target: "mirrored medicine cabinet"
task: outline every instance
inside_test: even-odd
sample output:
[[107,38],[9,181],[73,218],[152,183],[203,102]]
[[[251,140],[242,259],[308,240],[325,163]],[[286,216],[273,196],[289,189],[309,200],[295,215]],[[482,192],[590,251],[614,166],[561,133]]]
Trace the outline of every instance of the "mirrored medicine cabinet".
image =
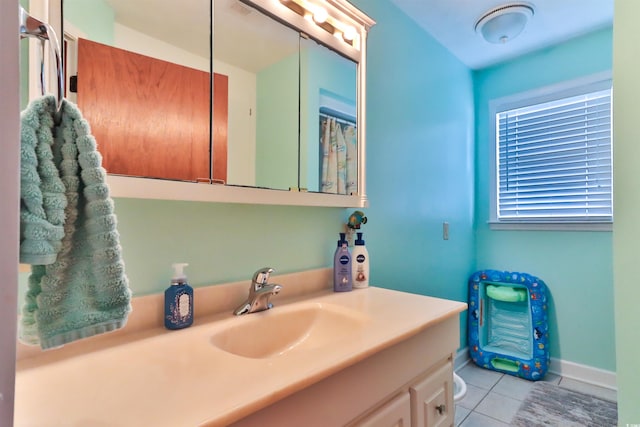
[[168,0],[64,0],[61,7],[64,20],[64,55],[67,66],[68,86],[67,97],[78,104],[99,143],[113,196],[143,198],[317,206],[362,207],[367,205],[365,178],[365,105],[366,35],[375,22],[344,0],[187,0],[179,2]]

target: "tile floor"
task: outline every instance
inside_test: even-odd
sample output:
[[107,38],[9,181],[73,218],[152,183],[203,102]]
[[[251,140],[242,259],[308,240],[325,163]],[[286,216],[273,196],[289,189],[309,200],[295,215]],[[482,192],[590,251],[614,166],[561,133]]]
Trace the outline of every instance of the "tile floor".
[[[481,368],[471,362],[456,371],[458,375],[464,379],[467,385],[467,392],[464,398],[455,404],[455,427],[508,427],[519,407],[534,383],[520,378]],[[543,380],[554,383],[566,388],[595,395],[604,399],[617,401],[616,391],[548,373]]]

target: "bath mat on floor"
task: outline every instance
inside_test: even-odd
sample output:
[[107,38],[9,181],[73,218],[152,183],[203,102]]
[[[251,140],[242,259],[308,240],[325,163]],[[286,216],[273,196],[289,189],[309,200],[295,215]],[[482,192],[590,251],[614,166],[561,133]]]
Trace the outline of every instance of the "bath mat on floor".
[[594,396],[566,389],[548,382],[536,382],[519,409],[511,424],[515,426],[525,427],[542,426],[575,427],[615,427],[617,423],[617,404]]

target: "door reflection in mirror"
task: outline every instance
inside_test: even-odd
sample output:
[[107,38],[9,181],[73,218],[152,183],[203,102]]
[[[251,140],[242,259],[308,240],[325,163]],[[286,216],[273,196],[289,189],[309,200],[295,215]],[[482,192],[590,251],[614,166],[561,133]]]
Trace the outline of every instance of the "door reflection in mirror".
[[[76,71],[68,67],[68,78],[77,75],[76,102],[89,122],[104,158],[103,165],[109,173],[156,178],[192,181],[210,179],[211,148],[210,143],[211,92],[210,75],[210,2],[206,0],[190,0],[183,3],[157,1],[150,9],[148,2],[121,0],[64,0],[63,5],[66,62],[77,66]],[[225,145],[227,141],[216,141]],[[217,100],[226,103],[226,99]]]

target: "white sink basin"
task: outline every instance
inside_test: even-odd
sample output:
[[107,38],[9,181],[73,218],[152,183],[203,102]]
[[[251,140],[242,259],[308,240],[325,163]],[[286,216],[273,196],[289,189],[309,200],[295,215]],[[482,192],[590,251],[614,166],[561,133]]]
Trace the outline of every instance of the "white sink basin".
[[232,354],[248,358],[260,359],[278,357],[294,350],[315,349],[334,343],[345,337],[357,334],[370,319],[361,312],[341,306],[317,302],[293,304],[289,306],[275,307],[266,311],[243,315],[226,322],[225,327],[211,336],[211,342],[215,347]]

